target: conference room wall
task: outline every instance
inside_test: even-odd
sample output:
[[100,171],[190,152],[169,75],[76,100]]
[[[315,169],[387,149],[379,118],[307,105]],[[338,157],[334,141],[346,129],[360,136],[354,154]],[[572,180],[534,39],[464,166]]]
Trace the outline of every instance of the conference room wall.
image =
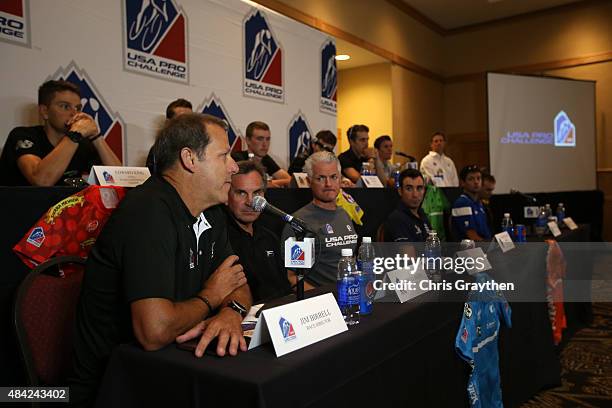
[[338,106],[337,121],[339,140],[337,152],[348,150],[349,144],[346,132],[352,124],[367,124],[370,130],[370,143],[372,147],[376,137],[385,134],[393,136],[391,69],[391,63],[382,63],[341,70],[338,74]]

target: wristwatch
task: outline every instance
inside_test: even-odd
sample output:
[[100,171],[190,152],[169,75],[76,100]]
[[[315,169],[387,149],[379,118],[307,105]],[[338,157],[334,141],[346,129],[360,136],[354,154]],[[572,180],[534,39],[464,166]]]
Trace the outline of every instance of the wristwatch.
[[69,131],[65,133],[68,138],[75,143],[80,143],[83,139],[83,135],[80,133],[76,131]]
[[237,312],[244,318],[247,314],[247,310],[243,305],[238,302],[234,300],[231,300],[226,306]]

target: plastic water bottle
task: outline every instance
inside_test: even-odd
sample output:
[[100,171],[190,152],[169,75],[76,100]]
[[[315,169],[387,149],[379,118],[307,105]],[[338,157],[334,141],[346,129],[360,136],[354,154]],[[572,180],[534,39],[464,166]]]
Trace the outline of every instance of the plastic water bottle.
[[363,237],[361,245],[358,252],[357,265],[359,271],[361,271],[361,283],[360,288],[361,292],[360,307],[360,315],[367,315],[371,313],[373,308],[373,303],[375,292],[373,285],[374,281],[374,248],[370,237]]
[[540,237],[544,235],[546,231],[547,225],[547,220],[546,211],[545,207],[540,207],[539,214],[536,221],[535,228],[536,235]]
[[441,257],[441,243],[438,236],[436,231],[430,231],[425,242],[425,252],[426,270],[429,277],[432,281],[436,282],[441,281],[441,270],[437,267],[440,266],[442,262]]
[[370,167],[368,162],[363,162],[362,164],[361,171],[361,175],[364,176],[370,175]]
[[565,208],[563,203],[561,202],[559,202],[556,211],[557,220],[560,226],[561,224],[562,226],[563,220],[566,217],[565,212]]
[[507,231],[511,238],[514,237],[514,227],[513,222],[511,218],[510,213],[504,213],[504,219],[503,217],[501,228],[502,226],[502,231]]
[[338,294],[338,302],[340,310],[347,325],[359,324],[360,315],[359,311],[360,305],[360,273],[357,268],[353,254],[352,249],[348,248],[344,248],[341,252],[342,256],[338,264],[337,286]]
[[545,214],[547,219],[554,214],[552,212],[551,205],[549,204],[545,204]]
[[401,166],[400,163],[396,163],[394,169],[393,174],[395,182],[395,188],[399,188],[398,189],[401,187],[399,183],[400,170]]

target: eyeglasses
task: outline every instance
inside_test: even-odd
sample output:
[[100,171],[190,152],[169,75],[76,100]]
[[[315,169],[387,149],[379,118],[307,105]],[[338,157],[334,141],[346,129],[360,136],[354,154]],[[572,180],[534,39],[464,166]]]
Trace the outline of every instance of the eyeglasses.
[[339,180],[339,176],[338,174],[334,174],[330,176],[319,176],[313,177],[313,181],[323,184],[329,179],[331,183],[332,182],[336,182]]

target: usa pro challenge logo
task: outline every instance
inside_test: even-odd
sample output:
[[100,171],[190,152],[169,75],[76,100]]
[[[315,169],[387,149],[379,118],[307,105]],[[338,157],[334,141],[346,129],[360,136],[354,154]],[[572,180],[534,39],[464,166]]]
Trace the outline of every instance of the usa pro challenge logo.
[[6,41],[23,45],[30,46],[30,31],[29,8],[29,0],[0,0],[0,40]]
[[212,115],[225,121],[228,126],[228,140],[232,151],[242,151],[242,139],[237,127],[234,125],[220,99],[213,93],[202,105],[203,107],[197,109],[202,113]]
[[253,9],[246,16],[243,22],[244,38],[244,87],[243,91],[245,96],[260,98],[282,103],[284,101],[282,48],[273,33],[263,13],[257,9]]
[[297,244],[295,244],[291,249],[290,265],[305,265],[305,254],[302,248]]
[[564,111],[560,111],[556,116],[554,120],[554,140],[555,146],[567,147],[575,147],[576,143],[576,132],[575,125],[571,121],[568,115]]
[[321,50],[321,85],[320,106],[320,110],[325,113],[330,113],[335,115],[337,112],[337,104],[336,100],[337,88],[337,69],[335,57],[336,55],[336,49],[334,41],[330,39],[323,46]]
[[282,317],[280,317],[279,322],[279,324],[284,341],[287,342],[296,339],[296,335],[293,327],[291,323],[286,319]]
[[98,126],[102,135],[109,146],[122,162],[126,162],[124,138],[124,122],[118,114],[111,111],[108,104],[104,100],[92,81],[84,70],[78,68],[74,62],[71,62],[66,69],[60,68],[50,79],[70,81],[78,86],[81,92],[81,97],[82,111],[90,115]]
[[178,8],[174,0],[123,0],[124,69],[130,71],[185,83],[189,83],[189,74],[187,60],[187,24],[185,15],[182,8]]
[[288,129],[289,143],[289,163],[297,156],[308,151],[310,147],[312,133],[304,115],[300,111],[291,121]]

